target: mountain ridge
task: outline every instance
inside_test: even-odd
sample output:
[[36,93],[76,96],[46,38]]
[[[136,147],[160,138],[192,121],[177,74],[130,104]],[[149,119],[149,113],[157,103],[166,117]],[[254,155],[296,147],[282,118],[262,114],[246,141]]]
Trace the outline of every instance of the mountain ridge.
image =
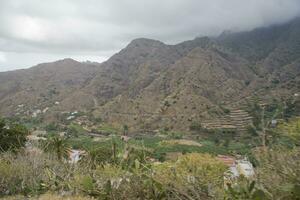
[[[165,44],[161,41],[144,38],[139,38],[132,41],[123,49],[103,63],[79,62],[72,59],[65,59],[50,63],[44,63],[25,70],[0,73],[0,113],[5,116],[29,116],[37,110],[50,110],[43,114],[43,119],[49,122],[58,120],[61,113],[78,110],[103,119],[107,123],[119,125],[126,124],[137,129],[143,128],[152,129],[157,129],[166,127],[183,130],[187,130],[191,123],[215,117],[224,115],[223,107],[239,101],[243,98],[256,95],[256,91],[261,91],[273,98],[278,98],[293,94],[299,90],[300,35],[300,21],[299,18],[286,24],[258,29],[248,32],[223,34],[216,38],[202,37],[172,45]],[[290,81],[294,81],[292,86],[285,88],[281,86]],[[59,101],[59,105],[54,104]]]

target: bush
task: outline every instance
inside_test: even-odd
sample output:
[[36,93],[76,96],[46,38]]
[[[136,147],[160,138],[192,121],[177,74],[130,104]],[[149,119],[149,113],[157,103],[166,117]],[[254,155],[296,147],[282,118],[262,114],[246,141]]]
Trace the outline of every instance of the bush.
[[3,119],[2,121],[0,118],[0,151],[7,151],[11,150],[12,151],[16,151],[25,146],[25,144],[27,140],[27,138],[26,138],[29,133],[26,127],[16,124],[6,124]]
[[170,163],[166,162],[154,168],[156,173],[154,177],[155,180],[160,183],[174,195],[173,198],[176,196],[181,197],[181,199],[187,199],[187,193],[190,199],[217,199],[222,198],[223,182],[223,175],[227,168],[224,164],[207,154],[202,154],[192,153],[184,155],[175,163]]
[[256,152],[256,157],[258,161],[259,165],[257,171],[258,183],[270,194],[276,199],[300,199],[300,163],[300,149],[298,148],[291,150],[283,148],[274,149],[265,151],[260,151]]
[[285,136],[291,139],[295,144],[300,145],[300,119],[298,118],[296,118],[291,120],[287,123],[284,123],[280,125],[279,124],[278,130],[281,134],[281,136]]
[[[20,194],[24,195],[33,194],[39,194],[44,192],[54,185],[56,189],[63,184],[62,183],[61,180],[67,180],[68,175],[67,170],[68,166],[58,162],[57,160],[50,155],[40,153],[36,154],[24,154],[24,153],[16,155],[16,156],[10,153],[5,153],[0,156],[0,196],[7,195]],[[53,174],[56,174],[55,179],[53,175]],[[59,181],[58,177],[62,178]]]

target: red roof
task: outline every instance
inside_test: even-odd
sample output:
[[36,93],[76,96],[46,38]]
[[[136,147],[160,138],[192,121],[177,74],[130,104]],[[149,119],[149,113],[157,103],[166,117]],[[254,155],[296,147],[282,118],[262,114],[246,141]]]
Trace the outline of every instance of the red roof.
[[217,158],[218,159],[224,163],[225,165],[230,166],[234,165],[235,161],[236,161],[234,157],[222,155],[218,155]]

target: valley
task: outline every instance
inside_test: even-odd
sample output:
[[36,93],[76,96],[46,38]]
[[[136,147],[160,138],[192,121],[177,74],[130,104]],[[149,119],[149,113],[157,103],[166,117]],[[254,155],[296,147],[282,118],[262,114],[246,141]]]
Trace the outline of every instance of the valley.
[[238,32],[223,32],[220,36],[200,37],[175,44],[166,44],[158,40],[143,38],[134,39],[128,45],[104,62],[80,62],[70,58],[39,64],[30,68],[0,73],[0,198],[11,199],[37,198],[42,199],[222,199],[230,200],[251,199],[299,199],[300,93],[300,17],[288,22],[254,29],[250,31]]
[[[299,59],[298,36],[299,18],[287,24],[273,26],[269,28],[259,28],[253,31],[219,36],[218,38],[203,37],[173,45],[167,45],[159,41],[147,39],[136,39],[122,50],[103,63],[81,63],[71,59],[67,59],[51,63],[41,64],[27,70],[21,70],[0,73],[0,100],[1,104],[0,111],[3,116],[33,117],[36,111],[45,123],[60,123],[59,118],[68,112],[80,111],[101,119],[105,122],[117,127],[127,124],[134,131],[144,128],[151,131],[166,127],[176,130],[187,131],[189,126],[193,123],[197,123],[224,116],[228,110],[242,110],[249,100],[256,98],[265,103],[290,99],[299,92]],[[285,53],[280,53],[284,45],[289,45],[292,55],[287,58]],[[277,31],[275,37],[266,37],[275,30]],[[268,62],[276,55],[278,61],[272,63]],[[248,46],[248,40],[253,42],[252,47]],[[264,48],[264,51],[256,51],[256,48]],[[283,40],[290,35],[294,36],[288,40]],[[240,38],[248,39],[240,42]],[[286,44],[292,40],[292,44]]]

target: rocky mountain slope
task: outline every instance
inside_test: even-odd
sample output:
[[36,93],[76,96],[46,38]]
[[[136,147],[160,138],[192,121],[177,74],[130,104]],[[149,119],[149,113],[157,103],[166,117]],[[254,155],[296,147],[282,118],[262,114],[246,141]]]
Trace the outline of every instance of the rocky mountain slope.
[[166,127],[185,130],[193,123],[224,115],[224,108],[237,107],[247,98],[256,95],[266,100],[271,97],[288,97],[299,91],[300,79],[300,19],[296,19],[288,23],[259,29],[248,32],[224,34],[216,38],[203,37],[173,45],[167,45],[159,41],[141,38],[133,41],[126,47],[107,61],[103,63],[82,63],[69,59],[39,65],[29,69],[0,73],[0,114],[5,115],[25,115],[30,116],[38,110],[42,113],[44,120],[57,120],[59,115],[65,112],[82,111],[101,118],[108,123],[118,125],[127,124],[138,129],[154,129]]

